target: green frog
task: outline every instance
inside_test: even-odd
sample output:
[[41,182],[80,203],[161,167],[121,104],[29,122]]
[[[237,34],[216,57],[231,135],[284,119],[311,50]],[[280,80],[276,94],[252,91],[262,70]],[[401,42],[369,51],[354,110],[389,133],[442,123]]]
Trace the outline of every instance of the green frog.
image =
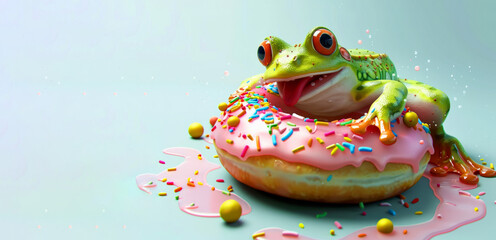
[[368,126],[377,126],[380,131],[379,139],[385,145],[395,144],[396,137],[391,128],[391,121],[399,117],[406,107],[417,114],[423,122],[428,124],[434,143],[435,154],[431,156],[430,162],[436,166],[430,170],[432,175],[443,176],[451,172],[459,173],[461,182],[469,184],[477,184],[479,180],[477,174],[486,177],[496,176],[496,171],[475,163],[468,155],[459,141],[454,137],[446,134],[442,125],[448,114],[450,107],[449,98],[444,92],[421,82],[398,77],[395,67],[388,55],[362,49],[347,49],[338,44],[336,36],[326,27],[316,27],[308,33],[303,43],[291,45],[277,37],[271,36],[265,39],[256,50],[260,63],[267,68],[264,73],[253,76],[243,81],[239,90],[253,87],[260,84],[276,83],[279,93],[285,105],[303,110],[313,115],[334,119],[344,115],[364,109],[368,112],[361,119],[350,125],[351,130],[357,134],[364,134]]

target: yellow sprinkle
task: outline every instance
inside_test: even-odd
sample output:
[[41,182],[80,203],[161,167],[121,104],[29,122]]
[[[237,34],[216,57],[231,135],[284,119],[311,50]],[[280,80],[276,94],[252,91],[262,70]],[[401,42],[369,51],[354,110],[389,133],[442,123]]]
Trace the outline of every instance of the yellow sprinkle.
[[230,112],[233,112],[237,110],[241,107],[241,104],[240,104],[233,106],[230,110]]
[[484,161],[483,157],[482,159],[481,157],[480,161]]
[[168,168],[168,171],[176,171],[176,168]]
[[216,120],[219,122],[221,122],[221,119],[219,118]]
[[317,125],[320,125],[329,126],[329,123],[327,122],[318,121],[314,123]]
[[295,153],[296,153],[305,149],[304,145],[302,145],[298,147],[293,149],[292,152]]
[[494,166],[493,163],[490,163],[490,168],[494,170]]
[[265,120],[266,125],[267,124],[271,124],[275,122],[274,121],[273,118],[272,120]]
[[331,229],[330,232],[330,234],[334,236],[335,234],[335,233],[334,229]]
[[309,133],[312,133],[312,130],[309,126],[305,126]]
[[159,192],[158,195],[161,196],[167,196],[167,193],[165,192]]
[[417,211],[416,210],[415,215],[421,215],[424,213],[421,211]]
[[344,137],[344,140],[349,142],[353,141],[348,137]]
[[191,180],[191,178],[187,178],[187,182],[190,182]]
[[206,149],[210,149],[210,147],[209,146],[205,146]]
[[487,163],[486,162],[482,162],[482,165],[487,165]]
[[478,195],[477,194],[476,199],[480,199],[480,196]]
[[198,185],[203,185],[203,183],[202,182],[198,182]]
[[336,145],[337,144],[332,144],[328,146],[327,145],[326,149],[330,149],[335,147]]
[[262,237],[265,236],[265,232],[262,232],[254,234],[252,236],[253,240],[254,239],[258,237]]
[[194,175],[198,175],[198,171],[199,172],[197,169],[194,173]]
[[251,140],[253,141],[253,138],[250,133],[249,135],[248,133],[247,137]]
[[223,125],[222,128],[227,128],[227,125]]
[[475,207],[474,210],[476,212],[478,212],[479,208],[478,210],[478,207]]
[[338,148],[334,148],[331,152],[331,156],[335,154],[337,152]]
[[257,109],[261,106],[258,105],[255,105],[254,108]]
[[160,181],[165,182],[167,181],[167,178],[164,178]]
[[316,140],[321,144],[324,144],[324,142],[321,138],[317,137],[316,136]]
[[226,139],[226,142],[229,144],[233,144],[233,140],[229,139]]
[[304,224],[303,223],[299,223],[299,227],[303,229],[304,228]]
[[218,158],[219,156],[218,155],[214,155],[213,158]]

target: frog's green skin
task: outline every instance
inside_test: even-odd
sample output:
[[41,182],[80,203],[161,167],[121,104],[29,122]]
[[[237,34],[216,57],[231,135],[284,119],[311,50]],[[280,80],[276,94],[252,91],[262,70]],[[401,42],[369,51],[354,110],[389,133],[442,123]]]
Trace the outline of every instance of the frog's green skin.
[[[330,118],[339,116],[368,107],[368,112],[362,120],[352,125],[352,131],[358,134],[364,133],[367,127],[375,124],[381,131],[380,140],[385,144],[393,144],[396,138],[390,129],[390,121],[398,117],[407,105],[413,111],[417,113],[422,121],[429,124],[435,144],[435,155],[431,158],[431,162],[440,166],[448,166],[447,171],[440,167],[435,169],[435,173],[442,175],[448,172],[457,172],[461,174],[460,179],[466,183],[477,184],[478,178],[473,174],[479,172],[483,176],[495,176],[496,172],[475,163],[470,159],[457,139],[445,134],[442,125],[449,111],[450,106],[449,99],[446,94],[435,88],[417,81],[398,78],[394,64],[387,55],[361,49],[353,49],[348,51],[351,58],[346,58],[341,46],[336,42],[336,49],[332,54],[327,56],[319,53],[313,45],[312,38],[315,32],[320,29],[329,29],[322,27],[316,27],[309,32],[302,44],[291,45],[276,37],[268,37],[272,51],[272,58],[264,73],[248,78],[241,84],[241,88],[249,88],[259,84],[278,82],[279,90],[284,100],[285,92],[292,96],[291,90],[281,91],[282,87],[288,82],[296,83],[307,76],[315,76],[309,81],[317,83],[315,89],[308,85],[294,106],[305,111],[316,115]],[[330,75],[339,70],[338,74],[320,86],[316,77]]]

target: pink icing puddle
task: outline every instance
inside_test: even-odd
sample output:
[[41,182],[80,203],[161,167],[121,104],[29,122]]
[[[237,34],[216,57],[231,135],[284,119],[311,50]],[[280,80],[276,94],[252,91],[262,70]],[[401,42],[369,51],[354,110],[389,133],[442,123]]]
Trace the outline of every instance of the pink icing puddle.
[[[200,159],[200,152],[194,149],[178,147],[176,148],[169,148],[162,151],[166,154],[183,157],[185,161],[176,167],[174,171],[166,170],[158,174],[141,174],[136,177],[136,182],[139,188],[147,193],[151,194],[151,189],[155,189],[158,184],[164,185],[168,182],[173,182],[174,186],[183,188],[178,192],[179,196],[178,204],[181,210],[192,215],[204,217],[219,217],[219,209],[221,204],[228,199],[233,199],[240,203],[242,210],[242,216],[251,212],[251,206],[245,200],[233,193],[217,189],[212,190],[212,186],[207,183],[207,174],[211,171],[220,168],[219,165],[209,162],[205,159]],[[194,186],[188,186],[188,177]],[[167,178],[165,183],[160,180]],[[199,185],[200,181],[204,185]],[[197,175],[194,174],[198,171]]]
[[[436,197],[441,201],[437,207],[434,215],[432,219],[426,222],[414,225],[406,226],[395,226],[393,232],[389,234],[384,234],[377,231],[376,226],[367,227],[356,231],[341,239],[429,239],[435,236],[452,231],[459,227],[481,219],[486,215],[486,207],[483,201],[472,196],[468,192],[462,191],[476,188],[476,186],[463,184],[459,180],[459,176],[455,174],[450,174],[445,177],[438,177],[432,176],[429,172],[433,165],[429,165],[424,173],[424,177],[428,178],[430,186]],[[253,234],[257,234],[264,232],[264,236],[257,237],[258,240],[266,239],[275,240],[290,239],[284,235],[288,231],[278,228],[266,228],[257,231]],[[307,240],[314,239],[301,235],[290,238],[296,240]],[[357,237],[361,234],[367,236]],[[478,207],[478,211],[474,210]],[[404,234],[404,230],[408,231]]]

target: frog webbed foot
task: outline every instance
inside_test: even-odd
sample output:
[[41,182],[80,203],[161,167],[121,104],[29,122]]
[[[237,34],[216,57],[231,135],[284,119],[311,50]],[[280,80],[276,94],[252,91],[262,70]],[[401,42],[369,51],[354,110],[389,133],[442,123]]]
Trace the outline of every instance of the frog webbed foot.
[[431,156],[430,163],[431,163],[437,166],[430,170],[430,174],[437,176],[444,176],[451,172],[460,174],[459,180],[465,184],[476,185],[480,178],[475,174],[479,174],[484,177],[492,177],[496,176],[496,171],[476,163],[469,157],[458,139],[446,134],[439,136],[433,136],[435,153]]
[[369,114],[361,121],[359,121],[355,123],[351,124],[350,128],[353,133],[358,134],[364,134],[369,126],[373,125],[374,126],[378,127],[380,131],[380,140],[383,144],[390,145],[396,142],[396,137],[394,133],[392,132],[391,128],[390,121],[385,119],[380,119],[380,118],[376,116],[371,117],[367,117],[371,114]]

